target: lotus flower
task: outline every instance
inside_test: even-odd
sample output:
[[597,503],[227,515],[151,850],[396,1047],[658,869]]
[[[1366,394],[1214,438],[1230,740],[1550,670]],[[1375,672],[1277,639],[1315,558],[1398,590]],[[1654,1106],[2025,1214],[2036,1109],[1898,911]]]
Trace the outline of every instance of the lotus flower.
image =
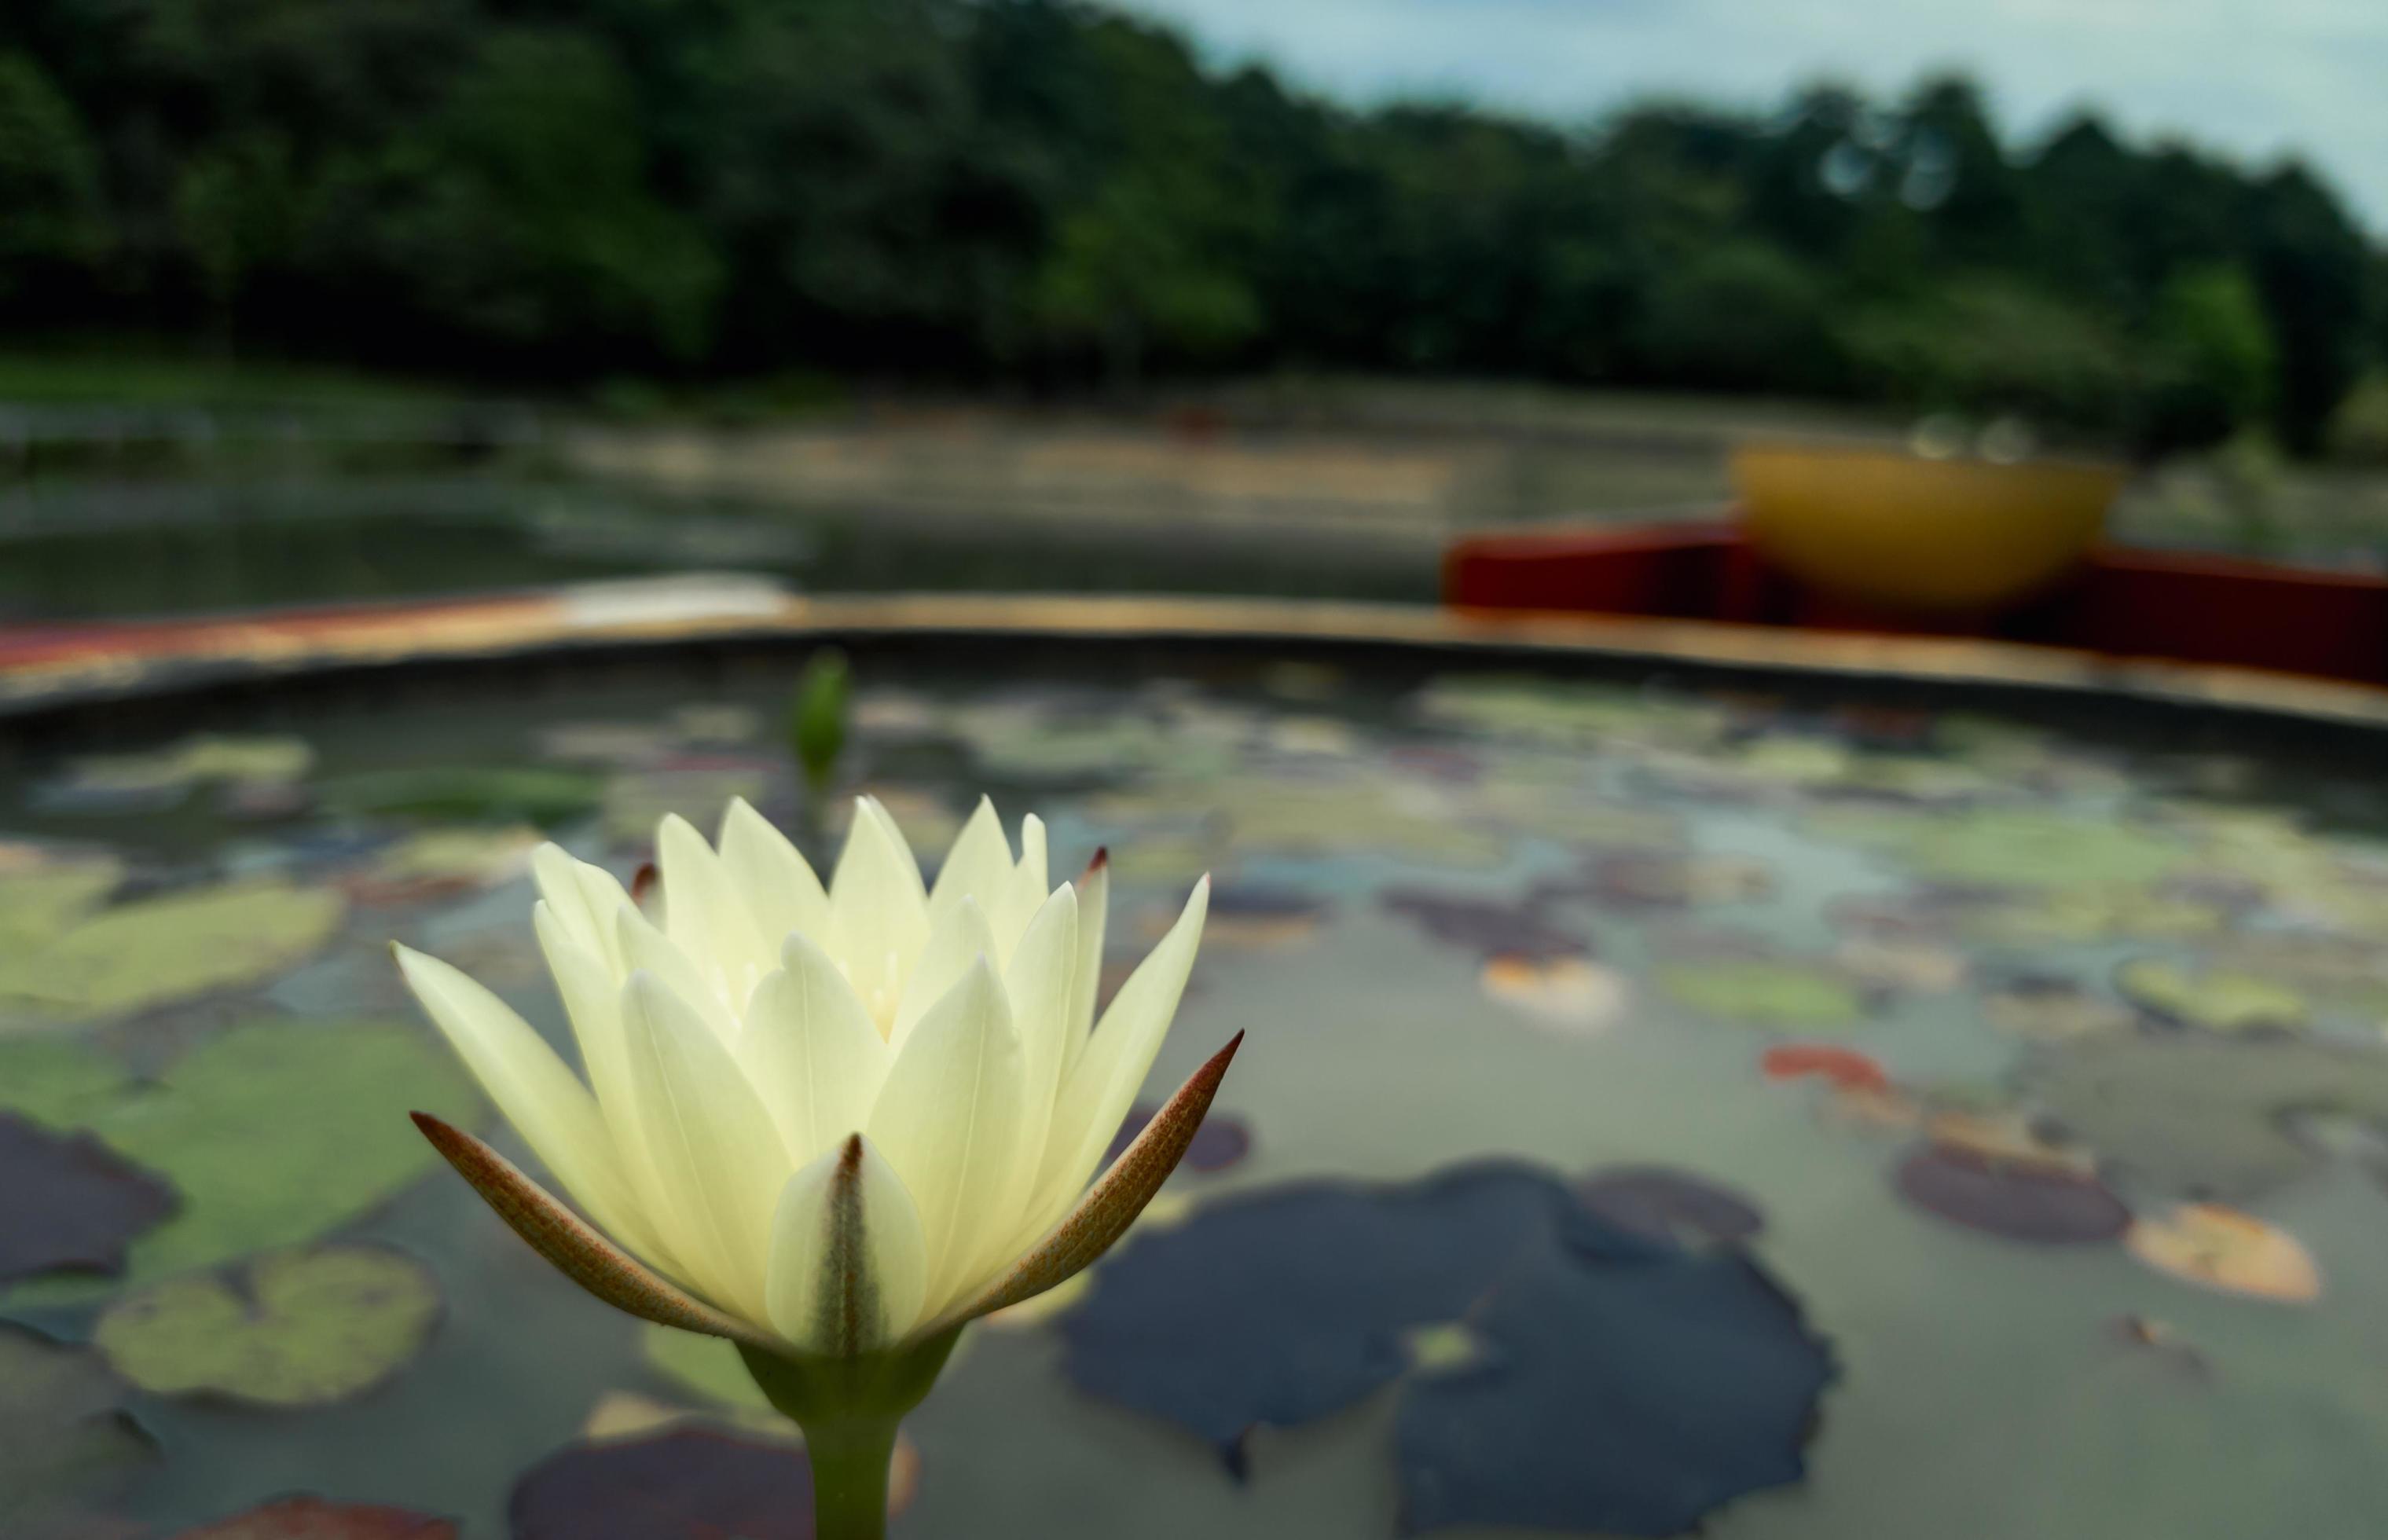
[[578,1041],[586,1085],[510,1007],[452,966],[399,947],[407,984],[500,1108],[592,1226],[475,1138],[418,1114],[425,1134],[522,1237],[583,1288],[634,1316],[737,1341],[766,1391],[809,1431],[917,1402],[964,1322],[1058,1286],[1116,1241],[1182,1156],[1237,1047],[1234,1041],[1196,1073],[1100,1180],[1088,1187],[1165,1035],[1193,962],[1207,903],[1207,878],[1097,1024],[1094,1010],[1104,946],[1107,870],[1100,855],[1078,884],[1048,888],[1044,827],[1026,818],[1016,858],[991,804],[981,802],[929,887],[886,809],[863,798],[827,890],[794,846],[743,800],[730,806],[716,850],[683,819],[666,818],[658,834],[661,923],[651,920],[611,875],[549,845],[536,854],[535,929]]

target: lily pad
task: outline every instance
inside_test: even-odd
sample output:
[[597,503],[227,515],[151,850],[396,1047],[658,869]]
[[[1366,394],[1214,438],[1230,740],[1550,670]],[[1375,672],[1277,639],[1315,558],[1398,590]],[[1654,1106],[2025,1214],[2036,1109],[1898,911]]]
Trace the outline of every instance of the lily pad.
[[370,771],[326,780],[317,786],[319,800],[327,810],[351,816],[497,822],[526,822],[550,828],[595,812],[606,784],[594,775],[553,768],[441,766]]
[[1868,1003],[1859,986],[1827,964],[1785,958],[1721,955],[1665,961],[1656,971],[1656,983],[1671,999],[1701,1014],[1759,1026],[1810,1031],[1855,1026],[1867,1014]]
[[1415,923],[1429,939],[1486,955],[1542,960],[1585,955],[1590,949],[1588,942],[1579,935],[1544,918],[1538,906],[1466,898],[1424,889],[1393,888],[1381,895],[1380,903],[1387,911]]
[[[1208,1113],[1181,1160],[1181,1168],[1207,1174],[1226,1169],[1240,1163],[1249,1153],[1253,1140],[1249,1126],[1239,1117],[1215,1107]],[[1105,1157],[1105,1165],[1119,1157],[1161,1109],[1155,1104],[1139,1104],[1129,1112]]]
[[1302,892],[1226,884],[1214,891],[1204,932],[1205,940],[1212,945],[1256,948],[1293,945],[1312,938],[1330,908],[1325,900]]
[[1965,983],[1972,965],[1965,954],[1951,948],[1923,941],[1884,940],[1860,936],[1844,940],[1833,950],[1832,962],[1852,980],[1878,989],[1921,993],[1947,993]]
[[1539,890],[1549,897],[1581,897],[1607,907],[1624,910],[1674,909],[1759,899],[1772,889],[1774,874],[1765,863],[1746,857],[1654,852],[1626,852],[1596,858],[1581,880]]
[[127,1483],[160,1458],[156,1442],[119,1404],[122,1389],[95,1354],[52,1341],[26,1328],[0,1322],[0,1534],[74,1534],[70,1524],[79,1500],[98,1500]]
[[[392,1024],[264,1021],[235,1028],[203,1043],[148,1084],[121,1081],[110,1100],[95,1107],[86,1092],[83,1123],[118,1152],[170,1178],[184,1195],[183,1210],[133,1245],[127,1279],[137,1284],[255,1252],[298,1245],[387,1199],[438,1161],[403,1114],[415,1108],[464,1126],[476,1121],[481,1101],[459,1067],[419,1031]],[[0,1041],[0,1104],[19,1111],[15,1066],[23,1050],[41,1050],[28,1060],[56,1065],[46,1044]],[[54,1092],[35,1085],[34,1099],[48,1100]]]
[[[1137,1237],[1111,1257],[1088,1301],[1061,1321],[1067,1375],[1088,1394],[1184,1426],[1240,1473],[1250,1429],[1311,1423],[1401,1382],[1396,1454],[1407,1530],[1471,1523],[1672,1534],[1741,1493],[1793,1480],[1831,1363],[1787,1298],[1738,1250],[1687,1253],[1594,1215],[1557,1178],[1526,1166],[1487,1162],[1391,1189],[1304,1183],[1211,1203],[1180,1227]],[[1464,1319],[1484,1348],[1450,1370],[1416,1373],[1412,1344],[1420,1330]]]
[[531,855],[544,838],[539,830],[522,826],[511,828],[432,829],[406,835],[378,852],[368,865],[344,883],[349,894],[359,902],[376,904],[413,903],[466,893],[512,880],[527,871]]
[[2115,987],[2127,999],[2162,1020],[2225,1033],[2269,1028],[2291,1029],[2304,1025],[2310,1010],[2303,995],[2288,986],[2250,974],[2222,971],[2197,973],[2160,959],[2140,959],[2120,966],[2115,973]]
[[2231,1200],[2267,1191],[2310,1170],[2322,1156],[2288,1126],[2293,1114],[2334,1114],[2388,1127],[2388,1055],[2306,1040],[2265,1040],[2199,1035],[2120,1037],[2078,1043],[2043,1062],[2032,1083],[2040,1105],[2102,1157],[2156,1186],[2179,1194]]
[[44,945],[97,908],[123,879],[123,863],[112,857],[99,854],[69,855],[35,846],[0,845],[0,958]]
[[[676,761],[660,768],[616,774],[604,783],[602,796],[603,825],[607,838],[623,846],[643,848],[654,840],[658,824],[668,815],[677,814],[703,828],[715,828],[730,802],[736,798],[761,805],[768,800],[772,778],[770,768],[760,761],[734,757],[701,762]],[[559,820],[532,820],[552,824]]]
[[178,1534],[174,1540],[457,1540],[462,1528],[454,1521],[391,1507],[331,1503],[317,1496],[298,1496],[280,1499],[241,1514]]
[[2091,1175],[2052,1168],[2041,1164],[2005,1162],[1969,1149],[1935,1144],[1912,1153],[1897,1170],[1896,1188],[1912,1203],[1943,1219],[2008,1240],[2044,1244],[2080,1244],[2111,1241],[2123,1234],[2132,1220],[2127,1206]]
[[2217,1203],[2182,1204],[2166,1215],[2142,1220],[2133,1226],[2125,1242],[2135,1257],[2159,1270],[2204,1288],[2292,1303],[2307,1303],[2320,1297],[2322,1276],[2311,1254],[2293,1237],[2255,1216]]
[[1487,959],[1480,973],[1480,985],[1487,996],[1525,1014],[1531,1021],[1571,1035],[1590,1035],[1605,1030],[1622,1018],[1630,999],[1630,986],[1621,972],[1576,957],[1538,958],[1530,956],[1501,955]]
[[339,894],[266,879],[244,881],[142,899],[98,911],[55,934],[42,945],[0,958],[0,1012],[71,1021],[127,1014],[198,995],[267,979],[308,958],[332,937],[346,910]]
[[243,1270],[238,1289],[210,1274],[171,1279],[112,1305],[98,1320],[93,1341],[121,1375],[145,1389],[164,1395],[214,1395],[244,1403],[284,1407],[329,1404],[361,1394],[390,1378],[421,1350],[440,1313],[438,1286],[428,1269],[404,1254],[379,1247],[346,1245],[260,1256]]
[[0,1114],[0,1284],[58,1269],[116,1274],[122,1269],[128,1243],[174,1213],[180,1202],[170,1185],[121,1158],[91,1134],[57,1135],[15,1114]]
[[680,1392],[726,1408],[778,1417],[746,1368],[734,1344],[724,1340],[650,1323],[641,1328],[641,1351],[648,1365]]
[[1983,997],[1984,1016],[1998,1029],[2029,1040],[2060,1043],[2127,1033],[2136,1026],[2136,1015],[2118,1002],[2068,979],[2033,975],[2017,976]]
[[[574,1445],[547,1457],[517,1481],[509,1506],[510,1535],[517,1540],[813,1540],[812,1477],[802,1449],[786,1442],[736,1437],[710,1430],[680,1429],[643,1438]],[[918,1484],[918,1458],[906,1462],[901,1446],[891,1471],[890,1514],[901,1513]]]
[[1761,1057],[1761,1070],[1769,1079],[1820,1077],[1837,1088],[1876,1091],[1887,1089],[1891,1082],[1882,1064],[1872,1056],[1839,1045],[1792,1043],[1771,1047]]
[[2128,886],[2153,883],[2183,865],[2191,854],[2190,846],[2173,837],[2111,819],[2090,819],[2008,809],[1989,809],[1956,815],[1938,815],[1880,822],[1874,830],[1877,839],[1919,872],[1948,881],[2036,889],[2088,885]]
[[1577,1199],[1587,1210],[1616,1227],[1680,1246],[1737,1245],[1755,1239],[1764,1228],[1763,1215],[1751,1198],[1697,1174],[1663,1166],[1620,1166],[1594,1171],[1575,1187]]

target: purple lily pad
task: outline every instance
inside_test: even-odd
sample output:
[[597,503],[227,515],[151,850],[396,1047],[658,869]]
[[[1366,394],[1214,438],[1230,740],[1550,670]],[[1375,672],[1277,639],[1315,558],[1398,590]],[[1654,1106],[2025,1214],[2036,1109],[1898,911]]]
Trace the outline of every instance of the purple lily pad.
[[1688,1172],[1659,1166],[1607,1168],[1594,1173],[1576,1187],[1577,1198],[1588,1210],[1621,1228],[1678,1244],[1731,1245],[1753,1240],[1764,1228],[1764,1216],[1752,1201],[1736,1191]]
[[2085,1244],[2117,1240],[2130,1225],[2131,1215],[2121,1200],[2092,1175],[2060,1166],[2005,1160],[1945,1145],[1932,1145],[1911,1155],[1897,1171],[1896,1185],[1902,1195],[1918,1206],[1950,1222],[2013,1241],[2044,1244]]
[[575,1445],[552,1455],[524,1474],[514,1489],[508,1513],[513,1540],[810,1540],[813,1534],[811,1471],[800,1448],[689,1429],[631,1441]]
[[[1250,1128],[1243,1120],[1213,1107],[1205,1117],[1182,1158],[1181,1168],[1205,1173],[1220,1171],[1240,1163],[1249,1153],[1253,1140]],[[1131,1109],[1105,1156],[1105,1165],[1121,1156],[1160,1110],[1157,1104],[1140,1103]]]
[[[1088,1300],[1061,1322],[1065,1371],[1082,1392],[1176,1424],[1213,1445],[1232,1473],[1243,1474],[1251,1428],[1313,1423],[1400,1383],[1395,1450],[1407,1531],[1480,1524],[1656,1535],[1678,1533],[1743,1493],[1796,1480],[1832,1359],[1788,1297],[1738,1248],[1691,1252],[1623,1228],[1587,1209],[1557,1177],[1521,1165],[1486,1162],[1391,1189],[1314,1182],[1241,1195],[1205,1207],[1181,1225],[1134,1238],[1106,1264]],[[1407,1346],[1417,1331],[1463,1320],[1482,1349],[1422,1371]]]
[[461,1527],[453,1521],[385,1506],[337,1504],[312,1495],[280,1498],[238,1515],[178,1534],[174,1540],[456,1540]]
[[90,1133],[58,1134],[11,1114],[0,1114],[0,1281],[19,1279],[63,1268],[113,1275],[122,1271],[129,1243],[178,1211],[181,1198],[164,1179],[128,1161]]
[[1545,919],[1535,902],[1507,904],[1464,898],[1420,889],[1391,889],[1382,895],[1381,903],[1388,911],[1414,922],[1433,940],[1473,950],[1484,956],[1517,956],[1539,961],[1589,955],[1591,948],[1581,936]]

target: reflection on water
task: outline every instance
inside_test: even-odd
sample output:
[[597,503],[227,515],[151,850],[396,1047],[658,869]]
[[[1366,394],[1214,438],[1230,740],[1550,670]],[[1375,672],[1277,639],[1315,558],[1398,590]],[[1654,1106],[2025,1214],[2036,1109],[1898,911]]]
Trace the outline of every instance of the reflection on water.
[[490,477],[393,484],[92,488],[24,498],[0,511],[0,620],[184,613],[277,605],[483,592],[592,579],[693,570],[764,572],[813,591],[1152,592],[1429,600],[1435,592],[1432,541],[1381,541],[1340,531],[1182,528],[1132,518],[1048,520],[1020,515],[745,506],[640,497],[590,486]]

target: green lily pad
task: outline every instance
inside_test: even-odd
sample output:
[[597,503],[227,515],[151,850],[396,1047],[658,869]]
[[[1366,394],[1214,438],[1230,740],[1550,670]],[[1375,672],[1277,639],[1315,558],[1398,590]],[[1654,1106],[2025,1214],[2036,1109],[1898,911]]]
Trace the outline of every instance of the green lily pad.
[[1727,955],[1673,960],[1660,964],[1654,974],[1660,989],[1678,1003],[1703,1014],[1756,1025],[1812,1032],[1852,1027],[1867,1015],[1868,1005],[1861,988],[1831,966],[1794,959]]
[[[0,1105],[26,1113],[60,1107],[59,1086],[71,1088],[78,1121],[137,1164],[168,1176],[184,1196],[182,1212],[132,1246],[126,1279],[137,1284],[255,1252],[301,1244],[384,1201],[438,1163],[404,1114],[416,1108],[462,1125],[477,1120],[480,1099],[463,1071],[420,1030],[395,1024],[263,1021],[236,1028],[206,1042],[145,1086],[122,1081],[103,1103],[88,1085],[89,1068],[65,1069],[52,1045],[36,1040],[0,1043]],[[19,1063],[32,1066],[39,1079],[21,1078]]]
[[330,1503],[319,1497],[298,1496],[279,1499],[251,1510],[177,1535],[174,1540],[457,1540],[461,1528],[456,1522],[390,1507]]
[[1430,681],[1414,699],[1414,707],[1425,720],[1473,732],[1558,746],[1619,748],[1694,747],[1712,743],[1731,720],[1728,710],[1711,702],[1509,676],[1452,676]]
[[327,810],[347,815],[531,823],[549,828],[595,812],[605,786],[595,775],[554,768],[497,768],[434,767],[363,772],[325,781],[318,786],[319,799]]
[[734,1345],[724,1340],[649,1323],[641,1329],[641,1348],[647,1364],[680,1391],[710,1404],[778,1417],[756,1383]]
[[157,1444],[119,1404],[121,1388],[95,1354],[56,1342],[20,1326],[0,1323],[0,1535],[72,1534],[78,1501],[102,1498],[159,1460]]
[[654,841],[657,827],[667,815],[678,814],[702,829],[716,828],[729,802],[739,797],[756,804],[768,801],[771,780],[768,770],[753,760],[734,759],[720,763],[673,766],[621,772],[604,783],[601,800],[603,825],[607,838],[622,846],[644,848]]
[[2185,1025],[2227,1032],[2301,1026],[2310,1014],[2306,999],[2293,987],[2260,976],[2226,971],[2197,972],[2160,959],[2140,959],[2117,968],[2115,986],[2125,998],[2160,1018]]
[[2153,883],[2188,862],[2192,853],[2189,846],[2172,837],[2109,819],[2096,820],[2008,809],[1990,809],[1957,815],[1844,818],[1824,821],[1835,832],[1877,846],[1924,874],[1948,881],[2033,889],[2052,889],[2089,885],[2121,887]]
[[2038,1103],[2103,1158],[2146,1181],[2181,1195],[2236,1201],[2267,1191],[2312,1169],[2326,1152],[2297,1137],[2291,1125],[2297,1115],[2332,1114],[2388,1129],[2388,1055],[2302,1039],[2270,1040],[2204,1035],[2124,1037],[2077,1044],[2042,1063],[2032,1085]]
[[64,857],[33,846],[0,846],[0,957],[13,956],[45,944],[98,907],[123,878],[122,862],[105,855]]
[[427,1267],[398,1252],[369,1246],[329,1246],[312,1251],[279,1253],[259,1258],[244,1270],[238,1290],[213,1275],[199,1274],[169,1280],[112,1305],[98,1320],[93,1342],[121,1375],[147,1391],[165,1395],[211,1395],[272,1406],[318,1406],[349,1398],[386,1381],[416,1355],[441,1313],[438,1285]]
[[2032,975],[2013,979],[1983,997],[1984,1016],[1998,1029],[2026,1039],[2057,1043],[2128,1033],[2138,1025],[2134,1012],[2115,1001],[2067,979]]
[[38,946],[0,958],[0,1013],[74,1022],[126,1014],[213,991],[261,981],[303,961],[328,941],[345,915],[345,900],[337,893],[262,878],[169,894],[107,909],[71,924]]

